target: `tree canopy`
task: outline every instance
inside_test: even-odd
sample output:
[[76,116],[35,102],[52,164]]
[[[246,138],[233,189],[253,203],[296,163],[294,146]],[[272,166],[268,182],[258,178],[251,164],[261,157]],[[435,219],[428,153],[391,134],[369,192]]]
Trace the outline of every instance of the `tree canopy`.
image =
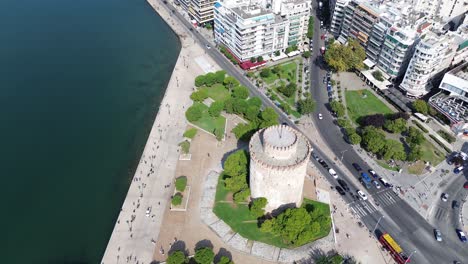
[[294,83],[290,83],[285,86],[284,85],[279,87],[278,90],[280,92],[285,96],[287,97],[291,97],[295,93],[297,89],[297,85]]
[[198,102],[203,102],[208,96],[206,91],[204,90],[200,90],[193,92],[190,96],[191,100]]
[[219,117],[221,113],[221,112],[224,108],[224,103],[221,101],[214,101],[216,102],[212,102],[208,110],[210,116],[215,117]]
[[184,264],[188,263],[188,260],[183,251],[178,250],[171,253],[168,257],[166,261],[167,264]]
[[330,103],[330,106],[332,110],[337,116],[338,117],[343,117],[345,115],[346,111],[346,109],[344,105],[338,101],[334,100]]
[[234,98],[245,99],[249,96],[249,94],[248,89],[244,86],[237,86],[232,89],[232,94]]
[[248,188],[247,180],[248,170],[248,153],[244,150],[238,150],[227,157],[227,158],[224,164],[224,170],[225,184],[226,188],[234,193],[244,190]]
[[412,106],[416,112],[418,112],[422,114],[427,115],[428,113],[428,108],[429,108],[427,104],[424,100],[419,99],[414,101],[413,100]]
[[362,141],[365,149],[375,154],[376,154],[384,147],[386,142],[384,133],[378,129],[372,126],[366,126],[362,131]]
[[233,264],[235,263],[228,258],[229,257],[224,256],[223,255],[217,263],[218,264]]
[[371,114],[373,115],[369,115],[361,117],[359,120],[360,125],[364,127],[367,126],[373,126],[379,128],[385,125],[385,120],[386,120],[384,115],[382,114]]
[[400,133],[406,130],[407,122],[407,121],[402,118],[400,118],[393,120],[389,120],[385,121],[384,128],[390,132],[393,133]]
[[267,204],[267,199],[264,197],[259,197],[252,201],[249,208],[251,213],[256,217],[260,217],[264,215],[265,214],[265,210],[264,209]]
[[202,112],[201,105],[194,104],[188,108],[185,114],[186,117],[189,122],[193,122],[199,120],[202,116]]
[[298,111],[303,115],[305,115],[311,113],[315,110],[315,102],[312,98],[308,97],[304,99],[300,99],[297,103],[298,107]]
[[361,46],[357,40],[348,40],[348,45],[342,45],[336,42],[328,46],[328,48],[325,53],[325,60],[330,67],[339,72],[342,71],[348,71],[354,69],[361,69],[363,66],[363,62],[366,56],[364,48]]
[[384,145],[381,149],[379,154],[386,160],[392,159],[397,160],[406,160],[406,155],[404,147],[402,143],[398,141],[391,139],[387,139]]
[[204,247],[196,250],[194,258],[197,264],[210,264],[213,262],[214,258],[214,253],[212,249],[205,247]]
[[231,76],[228,76],[224,79],[223,84],[230,90],[234,87],[238,86],[239,84],[238,80],[235,78]]
[[406,140],[411,144],[412,143],[418,145],[422,144],[425,140],[425,138],[422,132],[418,129],[412,126],[410,126],[407,131],[407,136]]

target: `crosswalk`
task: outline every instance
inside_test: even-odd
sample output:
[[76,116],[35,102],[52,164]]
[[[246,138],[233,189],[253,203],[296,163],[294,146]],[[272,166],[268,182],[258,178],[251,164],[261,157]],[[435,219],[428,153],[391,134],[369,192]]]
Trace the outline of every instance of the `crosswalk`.
[[353,202],[349,204],[351,210],[357,217],[361,218],[365,216],[369,215],[377,211],[378,211],[378,207],[385,207],[393,205],[402,200],[401,198],[391,190],[385,190],[380,192],[373,195],[372,198],[374,200],[376,207],[368,200],[365,201],[361,200]]
[[440,221],[445,221],[447,217],[448,210],[439,206],[437,206],[434,211],[434,218]]

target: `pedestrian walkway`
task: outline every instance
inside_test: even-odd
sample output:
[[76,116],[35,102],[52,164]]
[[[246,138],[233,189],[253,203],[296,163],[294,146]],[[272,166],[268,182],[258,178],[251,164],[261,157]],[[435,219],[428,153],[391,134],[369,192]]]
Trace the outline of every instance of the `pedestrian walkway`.
[[369,201],[360,201],[362,200],[354,202],[353,202],[349,204],[350,207],[352,212],[356,217],[361,218],[371,214],[379,210],[373,206]]
[[373,196],[373,197],[380,207],[385,207],[393,205],[403,200],[392,190],[390,189],[386,189],[376,193],[378,194]]

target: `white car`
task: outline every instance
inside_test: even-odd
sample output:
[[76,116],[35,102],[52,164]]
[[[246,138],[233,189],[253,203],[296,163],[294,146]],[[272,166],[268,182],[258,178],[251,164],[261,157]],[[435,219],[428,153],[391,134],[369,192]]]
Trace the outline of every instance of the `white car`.
[[363,192],[359,190],[358,189],[357,193],[362,200],[367,200],[367,195]]
[[333,176],[336,180],[338,177],[338,176],[336,172],[337,171],[332,170],[334,169],[329,169],[328,171],[331,176]]
[[381,185],[375,180],[372,181],[372,182],[374,186],[378,189],[382,188],[381,187]]
[[322,114],[320,112],[318,115],[319,120],[322,120],[323,118]]
[[206,43],[206,48],[209,49],[211,49],[211,46],[207,44]]
[[442,193],[441,198],[442,201],[447,202],[449,195],[446,193]]

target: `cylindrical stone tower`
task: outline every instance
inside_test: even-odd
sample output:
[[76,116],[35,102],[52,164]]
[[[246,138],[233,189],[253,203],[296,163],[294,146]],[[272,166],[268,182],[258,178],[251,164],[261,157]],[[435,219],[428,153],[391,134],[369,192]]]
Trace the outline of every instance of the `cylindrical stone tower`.
[[250,158],[250,186],[252,198],[265,197],[269,201],[265,209],[268,213],[276,209],[283,205],[294,205],[298,207],[302,204],[304,180],[308,163],[312,149],[308,140],[300,133],[289,126],[281,125],[277,125],[260,130],[252,136],[249,144]]

